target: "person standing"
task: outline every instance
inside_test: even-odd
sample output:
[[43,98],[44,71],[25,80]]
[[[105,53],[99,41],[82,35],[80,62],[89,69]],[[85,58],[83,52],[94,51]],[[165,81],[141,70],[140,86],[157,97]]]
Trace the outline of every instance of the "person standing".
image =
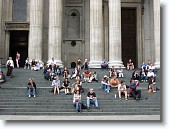
[[20,59],[20,55],[18,51],[16,54],[16,63],[18,69],[19,67]]
[[14,63],[11,56],[10,58],[9,56],[9,59],[6,64],[7,69],[7,73],[6,76],[11,77],[12,75],[12,71],[14,67]]

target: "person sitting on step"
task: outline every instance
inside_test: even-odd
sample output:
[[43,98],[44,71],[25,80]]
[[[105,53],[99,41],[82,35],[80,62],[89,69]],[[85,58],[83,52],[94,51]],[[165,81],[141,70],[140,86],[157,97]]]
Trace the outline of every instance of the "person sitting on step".
[[64,78],[66,79],[63,81],[62,87],[64,87],[65,91],[65,95],[69,94],[70,92],[69,93],[70,87],[70,81],[69,83],[68,78]]
[[137,85],[138,82],[135,83],[135,80],[131,80],[130,83],[130,87],[129,85],[130,89],[130,93],[134,98],[135,99],[136,99],[136,95],[138,95],[138,99],[141,99],[141,90],[137,90],[138,83]]
[[64,66],[64,69],[62,73],[63,74],[63,78],[70,78],[69,71],[66,66],[65,68]]
[[95,93],[93,88],[91,88],[87,95],[87,107],[88,111],[90,108],[90,104],[94,104],[94,105],[98,110],[99,108],[98,101],[96,95],[96,93]]
[[83,69],[84,70],[89,70],[90,68],[89,69],[89,64],[87,59],[85,59],[83,63],[83,67],[82,65]]
[[60,81],[58,76],[55,77],[56,79],[52,81],[52,85],[51,86],[53,87],[54,93],[55,95],[57,90],[58,95],[60,92],[59,90],[60,86]]
[[104,75],[104,76],[101,82],[102,88],[104,90],[108,93],[110,92],[110,88],[109,81],[107,75]]
[[88,70],[84,70],[82,74],[83,78],[85,82],[90,82],[91,72]]
[[143,67],[140,72],[140,82],[147,81],[147,74],[145,69]]
[[117,75],[119,78],[123,78],[124,76],[123,70],[120,65],[119,68],[117,71]]
[[116,70],[114,66],[113,65],[111,69],[110,67],[109,74],[109,76],[110,78],[114,76],[115,74],[117,77],[117,73]]
[[27,86],[27,93],[28,97],[31,97],[31,92],[32,90],[32,94],[35,98],[36,96],[36,85],[33,78],[31,78],[30,77],[29,82]]
[[75,67],[75,68],[72,72],[73,76],[72,74],[71,79],[76,78],[76,76],[79,76],[79,71],[77,67]]
[[26,61],[25,59],[25,64],[24,69],[30,69],[30,64],[31,64],[29,60],[29,57],[27,57]]
[[101,63],[101,69],[108,69],[108,63],[105,58]]
[[139,74],[135,69],[132,74],[132,78],[130,78],[136,81],[140,80],[140,78]]
[[134,70],[134,65],[131,59],[130,58],[127,64],[127,69],[130,70]]
[[98,75],[95,70],[91,75],[89,82],[95,81],[98,82]]
[[72,87],[72,93],[74,93],[78,90],[80,93],[84,92],[84,89],[82,87],[82,80],[81,82],[79,75],[78,77],[77,75],[76,80],[72,85],[73,89]]
[[156,91],[156,82],[154,77],[152,75],[150,79],[149,78],[148,90],[151,89],[154,94]]
[[110,84],[109,85],[113,88],[118,88],[119,83],[120,84],[119,80],[118,80],[116,75],[114,75],[110,81]]
[[127,89],[125,83],[124,79],[123,81],[122,79],[121,84],[118,85],[118,91],[120,101],[121,99],[121,94],[124,93],[126,101],[127,99],[128,101],[127,96]]
[[82,112],[82,108],[81,95],[79,90],[78,90],[74,93],[73,98],[73,104],[76,109],[76,112]]

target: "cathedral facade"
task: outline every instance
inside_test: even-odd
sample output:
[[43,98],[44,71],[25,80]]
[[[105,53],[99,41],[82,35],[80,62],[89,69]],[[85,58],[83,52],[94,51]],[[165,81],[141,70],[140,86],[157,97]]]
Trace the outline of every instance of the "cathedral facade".
[[81,60],[88,59],[91,68],[100,68],[100,62],[105,58],[109,63],[109,67],[114,66],[116,67],[121,66],[126,66],[127,61],[131,59],[138,68],[143,62],[147,63],[150,59],[158,69],[160,66],[160,0],[0,0],[0,58],[4,58],[2,60],[4,63],[10,55],[14,60],[17,50],[21,55],[21,61],[24,65],[24,60],[28,57],[32,59],[40,60],[46,62],[54,58],[59,66],[73,67],[76,63],[78,58],[81,58]]

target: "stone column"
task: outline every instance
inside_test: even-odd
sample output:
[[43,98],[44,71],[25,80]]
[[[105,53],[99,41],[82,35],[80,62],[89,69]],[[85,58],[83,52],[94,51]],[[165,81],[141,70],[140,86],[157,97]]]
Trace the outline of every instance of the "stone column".
[[109,67],[115,66],[116,67],[123,66],[122,59],[122,55],[121,46],[122,48],[121,41],[121,0],[109,0]]
[[101,62],[103,59],[103,46],[102,48],[103,44],[103,22],[102,5],[102,0],[90,0],[90,63],[89,61],[90,68],[100,68],[101,66]]
[[[1,49],[5,49],[1,46],[3,46],[2,36],[2,32],[3,28],[2,26],[3,16],[2,18],[3,14],[2,16],[3,8],[1,7],[3,7],[2,3],[3,5],[2,0],[0,0],[0,47],[0,51],[3,51]],[[0,55],[0,58],[3,58],[1,56],[3,55]],[[0,61],[0,63],[1,63],[1,62]]]
[[104,57],[108,62],[109,56],[109,13],[108,2],[106,2],[108,1],[104,2]]
[[61,51],[62,35],[62,0],[50,0],[49,3],[49,33],[48,50],[48,60],[51,60],[53,57],[56,62],[56,64],[62,67],[63,67],[63,65],[61,59]]
[[30,0],[30,26],[29,39],[29,43],[28,54],[30,59],[41,60],[42,60],[42,32],[43,28],[42,30],[43,24],[43,0]]
[[153,5],[154,19],[154,38],[155,52],[155,64],[154,64],[156,68],[160,68],[160,0],[153,0]]

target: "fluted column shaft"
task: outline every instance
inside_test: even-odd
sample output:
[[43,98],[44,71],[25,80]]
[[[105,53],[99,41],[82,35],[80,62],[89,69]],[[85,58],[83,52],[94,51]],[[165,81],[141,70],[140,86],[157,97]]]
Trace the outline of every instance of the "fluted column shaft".
[[122,60],[121,41],[121,0],[109,0],[109,67],[115,66],[116,67],[122,66],[123,65]]
[[102,5],[102,0],[90,0],[90,67],[93,68],[100,68],[101,64],[100,66],[102,59],[103,61],[103,46],[102,48],[103,40],[103,22]]
[[154,19],[154,38],[155,52],[155,66],[156,68],[160,68],[160,0],[153,0],[153,5]]
[[43,19],[43,0],[30,0],[30,25],[29,42],[29,58],[31,59],[42,60],[42,35]]
[[49,3],[49,32],[48,49],[48,60],[51,60],[53,57],[55,61],[56,61],[57,65],[62,66],[61,55],[61,51],[62,35],[62,0],[50,0]]

